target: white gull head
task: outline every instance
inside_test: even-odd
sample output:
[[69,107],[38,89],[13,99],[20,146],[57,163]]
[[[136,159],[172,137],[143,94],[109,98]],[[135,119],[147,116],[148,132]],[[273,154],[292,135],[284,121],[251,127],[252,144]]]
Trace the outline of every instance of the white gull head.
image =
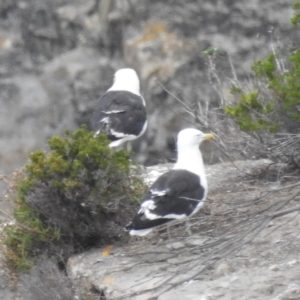
[[207,140],[211,140],[215,137],[211,134],[206,134],[196,129],[190,128],[186,128],[188,129],[181,130],[178,135],[177,144],[177,146],[178,152],[182,150],[194,148],[198,148],[202,141]]
[[194,173],[201,177],[201,183],[206,190],[207,185],[202,155],[199,148],[200,144],[205,140],[211,140],[215,137],[211,134],[206,134],[196,129],[189,128],[183,130],[179,132],[177,142],[177,147],[178,155],[177,162],[174,167],[174,169],[183,169]]
[[132,69],[128,68],[124,68],[126,69],[120,69],[115,73],[114,78],[114,82],[112,86],[108,91],[127,91],[135,94],[139,96],[140,96],[140,84],[139,79],[136,72]]

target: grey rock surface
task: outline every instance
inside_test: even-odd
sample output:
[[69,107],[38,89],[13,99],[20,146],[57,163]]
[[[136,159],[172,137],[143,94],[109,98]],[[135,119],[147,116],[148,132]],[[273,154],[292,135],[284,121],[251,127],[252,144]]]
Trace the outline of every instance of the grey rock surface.
[[[133,237],[128,246],[97,249],[92,250],[70,258],[67,265],[67,272],[74,285],[79,286],[83,284],[92,286],[105,294],[108,300],[117,299],[128,299],[139,300],[148,299],[169,300],[173,299],[210,300],[238,300],[260,299],[264,300],[297,299],[299,291],[298,282],[300,278],[298,270],[300,264],[298,252],[299,241],[298,229],[300,222],[299,214],[295,212],[275,220],[267,226],[248,244],[238,251],[229,252],[224,258],[221,254],[227,251],[219,245],[221,250],[217,256],[212,255],[221,238],[211,234],[205,234],[197,229],[191,236],[187,236],[186,231],[178,231],[178,227],[171,228],[171,240],[167,239],[166,232],[160,231],[159,237],[153,236],[136,240]],[[208,197],[225,202],[235,199],[242,204],[250,193],[253,198],[263,186],[268,189],[275,188],[272,182],[266,182],[260,186],[258,182],[252,186],[247,176],[260,169],[265,169],[271,162],[267,160],[258,161],[242,161],[234,162],[238,169],[231,164],[225,163],[207,167],[208,180],[210,189]],[[153,166],[148,171],[152,180],[169,169],[170,165],[161,165],[155,171]],[[217,209],[218,203],[207,204],[212,211]],[[228,190],[231,185],[233,190]],[[205,217],[201,214],[200,219]]]
[[[53,135],[60,135],[67,129],[75,130],[83,123],[88,124],[92,109],[98,97],[110,86],[115,69],[129,66],[135,68],[141,77],[143,95],[146,100],[149,117],[149,127],[145,135],[133,145],[135,160],[148,165],[175,160],[175,136],[178,131],[194,122],[172,95],[165,91],[161,84],[178,97],[192,104],[199,103],[208,109],[219,103],[219,96],[213,87],[202,52],[210,47],[220,48],[221,54],[216,61],[223,79],[231,74],[229,55],[239,78],[244,78],[254,60],[269,54],[272,37],[276,46],[284,45],[283,51],[288,51],[292,43],[298,40],[288,21],[292,15],[291,2],[283,0],[273,1],[204,1],[197,0],[183,1],[109,0],[96,1],[46,0],[21,1],[3,0],[0,4],[0,173],[9,173],[26,163],[29,152],[40,148],[46,149],[48,139]],[[195,280],[183,283],[176,288],[176,298],[189,299],[297,299],[299,278],[298,237],[298,216],[288,215],[268,226],[245,251],[218,264]],[[69,274],[76,284],[86,281],[114,297],[124,297],[129,293],[152,288],[165,276],[164,270],[173,273],[178,271],[182,263],[188,264],[189,257],[199,259],[202,245],[212,241],[213,237],[197,235],[193,239],[175,238],[169,244],[181,243],[186,247],[171,250],[165,247],[165,241],[139,241],[125,249],[114,249],[111,255],[103,256],[103,250],[93,250],[90,259],[88,253],[70,259]],[[259,193],[260,189],[252,186],[260,184],[259,180],[243,182],[247,174],[239,173],[230,162],[206,168],[211,188],[217,199],[227,198],[242,199],[249,197],[246,191],[253,189],[253,193]],[[17,294],[8,287],[8,274],[3,269],[0,278],[0,296],[5,300],[19,299]],[[144,179],[149,183],[173,166],[168,164],[157,168],[148,168]],[[215,152],[207,145],[204,152],[207,163],[225,159]],[[255,167],[256,162],[238,162],[238,167],[249,173]],[[112,263],[129,268],[126,274],[115,276]],[[270,190],[277,187],[280,171],[276,171],[269,185]],[[157,295],[157,299],[174,299],[174,290]],[[190,267],[185,274],[176,276],[176,280],[183,281],[193,272],[192,265],[184,265]],[[157,255],[142,256],[144,248],[161,252]],[[137,299],[149,299],[152,291],[147,294],[136,295]],[[218,87],[229,97],[228,86]],[[286,224],[281,231],[273,233],[274,228]],[[241,159],[240,151],[232,152],[236,159]],[[97,275],[89,273],[88,266],[95,272],[102,271]],[[161,262],[152,266],[153,260],[161,258]],[[11,206],[1,200],[1,208]],[[147,274],[157,273],[147,282]],[[1,221],[8,221],[1,213]],[[5,187],[1,182],[0,191]],[[137,276],[140,281],[133,283]],[[238,194],[237,187],[243,191]]]
[[[289,42],[296,40],[288,19],[292,16],[291,3],[284,0],[269,2],[247,1],[225,1],[205,2],[198,0],[189,1],[182,4],[181,0],[171,1],[150,1],[124,0],[83,1],[57,0],[9,1],[5,0],[0,2],[0,133],[1,141],[0,172],[10,172],[24,164],[27,160],[28,153],[39,148],[45,149],[47,139],[55,134],[62,134],[65,129],[75,130],[83,123],[89,123],[90,115],[98,97],[104,93],[111,84],[115,70],[127,66],[135,68],[141,77],[143,95],[146,100],[149,118],[149,125],[145,136],[132,145],[136,154],[135,159],[148,165],[169,161],[175,157],[175,137],[178,131],[194,122],[179,103],[158,84],[157,80],[175,95],[191,103],[200,103],[205,107],[209,108],[219,103],[219,95],[214,89],[208,75],[206,62],[201,53],[210,46],[219,48],[222,54],[216,60],[222,76],[229,76],[231,69],[228,60],[229,54],[236,69],[236,74],[242,78],[248,71],[254,57],[260,58],[269,52],[272,31],[273,39],[289,47]],[[220,160],[220,152],[211,157],[211,148],[206,149],[207,160],[216,161]],[[228,87],[220,87],[224,94],[228,95]],[[240,152],[236,151],[236,158],[240,159]]]
[[[269,222],[250,244],[246,244],[243,248],[222,257],[222,253],[226,250],[220,243],[218,223],[228,226],[228,224],[216,219],[224,203],[233,204],[235,199],[240,204],[260,194],[263,189],[273,190],[281,186],[276,176],[282,172],[283,164],[276,166],[269,160],[239,161],[206,166],[206,170],[210,189],[207,203],[195,218],[191,220],[192,236],[187,235],[184,227],[179,224],[171,226],[171,239],[167,239],[167,234],[164,228],[148,238],[133,239],[126,245],[94,249],[71,257],[67,265],[67,272],[74,289],[79,291],[92,290],[105,295],[107,300],[119,299],[148,300],[154,298],[160,300],[177,299],[246,300],[250,299],[275,300],[297,299],[299,291],[299,238],[298,231],[300,220],[297,212]],[[0,290],[1,300],[29,300],[26,290],[31,284],[36,285],[40,276],[34,275],[31,281],[29,276],[21,289],[12,282],[12,275],[5,265],[3,255],[0,251]],[[149,185],[160,175],[172,168],[172,164],[166,164],[146,168],[144,178]],[[11,205],[5,198],[0,197],[0,222],[1,228],[10,221]],[[47,291],[46,287],[49,283],[54,289],[53,282],[60,285],[59,290],[66,294],[70,293],[68,286],[64,286],[65,279],[47,280],[56,274],[53,270],[51,274],[42,274],[46,280],[40,293]],[[262,181],[252,174],[260,174],[261,170],[272,169],[276,174],[275,179],[265,174]],[[206,220],[200,227],[196,224],[202,220]],[[215,252],[218,244],[222,252]],[[247,213],[247,210],[240,210],[240,213]],[[56,298],[61,294],[57,291]],[[221,218],[227,215],[223,212]],[[33,289],[39,288],[33,285]]]

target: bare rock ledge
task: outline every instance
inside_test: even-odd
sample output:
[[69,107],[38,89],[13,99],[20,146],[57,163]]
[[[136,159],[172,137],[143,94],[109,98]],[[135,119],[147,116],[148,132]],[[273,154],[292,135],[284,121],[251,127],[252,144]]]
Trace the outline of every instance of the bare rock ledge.
[[[299,299],[300,259],[297,251],[300,242],[299,231],[299,223],[300,219],[296,212],[282,217],[264,227],[253,240],[238,251],[233,251],[225,256],[214,257],[210,256],[210,248],[204,246],[210,244],[213,248],[220,238],[213,234],[205,235],[200,231],[193,231],[193,235],[189,236],[177,227],[171,230],[171,234],[176,232],[170,240],[164,238],[164,234],[136,240],[132,238],[128,245],[121,247],[115,246],[111,248],[95,249],[70,258],[67,265],[68,275],[75,286],[80,286],[92,287],[105,295],[106,299],[159,300],[183,299],[188,300],[222,300],[237,299],[241,300],[258,299],[268,299],[273,300],[286,299]],[[269,160],[258,161],[242,161],[234,162],[238,169],[232,163],[222,163],[206,167],[210,190],[208,199],[231,198],[238,198],[242,202],[248,191],[254,197],[263,186],[269,189],[273,188],[279,183],[266,180],[262,183],[250,179],[246,176],[271,164]],[[151,182],[173,165],[168,164],[148,168],[145,179]],[[208,204],[211,211],[218,207],[217,204]],[[276,172],[281,172],[282,165],[276,168]]]

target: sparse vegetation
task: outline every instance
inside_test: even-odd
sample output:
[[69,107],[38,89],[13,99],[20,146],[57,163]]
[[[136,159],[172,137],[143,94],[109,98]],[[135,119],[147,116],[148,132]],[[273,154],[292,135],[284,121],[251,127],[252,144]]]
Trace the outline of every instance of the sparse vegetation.
[[231,93],[237,95],[240,99],[238,105],[234,106],[226,106],[224,109],[225,113],[230,115],[235,118],[238,123],[239,127],[243,130],[257,131],[265,129],[271,132],[276,132],[278,128],[278,125],[271,122],[268,117],[274,110],[274,104],[270,103],[265,104],[260,101],[259,94],[259,90],[253,90],[247,93],[243,93],[241,89],[234,86],[231,87]]
[[[300,51],[295,44],[282,46],[279,40],[274,41],[271,32],[271,54],[266,58],[255,61],[252,67],[252,73],[247,75],[247,79],[241,80],[234,67],[234,63],[228,54],[228,60],[232,75],[226,78],[219,75],[218,60],[226,54],[220,49],[215,47],[210,47],[201,53],[206,62],[208,79],[211,89],[215,91],[214,96],[209,99],[193,102],[173,96],[183,105],[185,112],[192,116],[193,124],[205,131],[214,132],[218,138],[214,148],[219,148],[220,152],[216,154],[219,160],[223,159],[232,161],[243,158],[269,158],[276,162],[287,162],[300,170],[300,156],[298,150],[300,146],[300,137],[298,131],[300,116]],[[295,28],[299,30],[300,10],[300,1],[293,4],[295,14],[291,21]]]
[[64,137],[53,136],[49,141],[50,153],[39,150],[30,155],[30,162],[23,168],[24,178],[17,182],[17,195],[15,199],[16,206],[14,213],[16,221],[4,226],[4,243],[6,247],[6,256],[11,265],[18,269],[27,270],[32,266],[32,258],[46,252],[51,257],[63,262],[72,254],[89,248],[98,244],[120,242],[125,237],[123,227],[134,212],[140,195],[144,192],[143,181],[133,174],[137,168],[129,161],[130,153],[123,150],[115,151],[108,147],[109,142],[105,135],[94,137],[92,132],[88,132],[84,127],[73,133],[67,131]]
[[[57,262],[65,263],[66,259],[72,254],[86,250],[95,245],[125,241],[123,226],[136,210],[137,201],[145,190],[142,181],[134,175],[133,167],[129,159],[130,154],[124,151],[113,151],[107,147],[108,142],[105,136],[95,137],[83,128],[73,133],[69,132],[63,137],[53,137],[49,142],[51,152],[37,151],[31,154],[29,163],[24,167],[16,186],[14,221],[7,223],[4,228],[2,241],[7,259],[12,267],[30,272],[20,276],[21,290],[24,299],[73,299],[76,293],[64,273],[59,270]],[[268,157],[280,161],[291,161],[300,166],[296,156],[299,146],[299,135],[297,131],[300,119],[300,51],[294,48],[289,52],[273,47],[269,56],[254,63],[251,82],[239,81],[232,66],[233,77],[229,81],[230,91],[229,100],[223,89],[224,85],[217,73],[216,62],[219,55],[223,55],[219,49],[211,47],[202,53],[207,62],[209,82],[219,97],[192,104],[184,103],[184,107],[197,125],[207,131],[215,131],[219,137],[218,144],[222,150],[230,154],[232,149],[249,149],[258,152],[259,156]],[[251,182],[245,184],[244,190],[237,184],[236,189],[239,193],[243,192],[243,202],[238,194],[232,203],[232,194],[223,193],[211,201],[213,214],[193,218],[196,234],[211,236],[213,228],[215,235],[209,244],[189,247],[194,251],[198,249],[200,254],[198,258],[207,259],[207,264],[194,264],[195,260],[178,262],[180,267],[184,266],[189,272],[195,270],[195,275],[188,280],[199,279],[198,275],[212,266],[211,259],[220,260],[252,240],[269,221],[286,214],[299,211],[299,207],[287,207],[293,201],[297,202],[298,192],[283,199],[276,199],[276,195],[282,192],[283,188],[267,190],[258,197],[252,197]],[[163,24],[156,24],[145,31],[143,35],[135,41],[163,39],[165,45],[171,45],[177,39],[175,34],[160,34],[168,28]],[[300,29],[300,2],[294,4],[296,12],[291,21],[296,28]],[[100,299],[102,295],[99,291],[98,296],[91,295],[78,295],[78,299]],[[187,248],[182,248],[182,253],[186,255]],[[171,277],[176,275],[170,268]],[[144,264],[152,264],[147,259]]]
[[[271,48],[272,52],[267,58],[256,61],[253,65],[252,69],[254,76],[251,86],[241,83],[236,80],[231,80],[231,92],[235,99],[235,105],[227,105],[224,109],[225,113],[229,115],[235,119],[241,130],[245,131],[260,142],[261,154],[270,158],[276,161],[282,161],[291,163],[298,168],[300,167],[299,145],[299,139],[298,130],[300,118],[300,51],[294,44],[293,48],[285,47],[284,49],[277,47],[272,40]],[[291,21],[295,28],[299,29],[300,9],[300,2],[295,2],[293,6],[295,10],[295,14]]]

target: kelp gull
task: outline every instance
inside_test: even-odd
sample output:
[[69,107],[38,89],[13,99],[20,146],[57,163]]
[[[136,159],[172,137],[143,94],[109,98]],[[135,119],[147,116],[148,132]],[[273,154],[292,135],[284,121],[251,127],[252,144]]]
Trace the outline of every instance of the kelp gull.
[[178,157],[177,162],[172,170],[160,176],[153,184],[145,196],[141,205],[140,209],[137,214],[133,219],[131,223],[126,226],[126,230],[129,230],[131,235],[137,235],[142,236],[148,234],[154,227],[176,219],[184,219],[191,216],[197,212],[204,203],[207,192],[207,183],[202,156],[199,147],[200,143],[205,140],[210,140],[215,137],[211,134],[205,134],[198,130],[189,128],[179,132],[177,142]]
[[114,76],[114,83],[99,100],[95,108],[92,124],[96,135],[103,131],[111,141],[109,145],[111,147],[116,147],[127,141],[136,139],[143,135],[147,127],[147,118],[146,114],[145,101],[140,94],[140,84],[139,79],[135,71],[127,68],[118,70]]

